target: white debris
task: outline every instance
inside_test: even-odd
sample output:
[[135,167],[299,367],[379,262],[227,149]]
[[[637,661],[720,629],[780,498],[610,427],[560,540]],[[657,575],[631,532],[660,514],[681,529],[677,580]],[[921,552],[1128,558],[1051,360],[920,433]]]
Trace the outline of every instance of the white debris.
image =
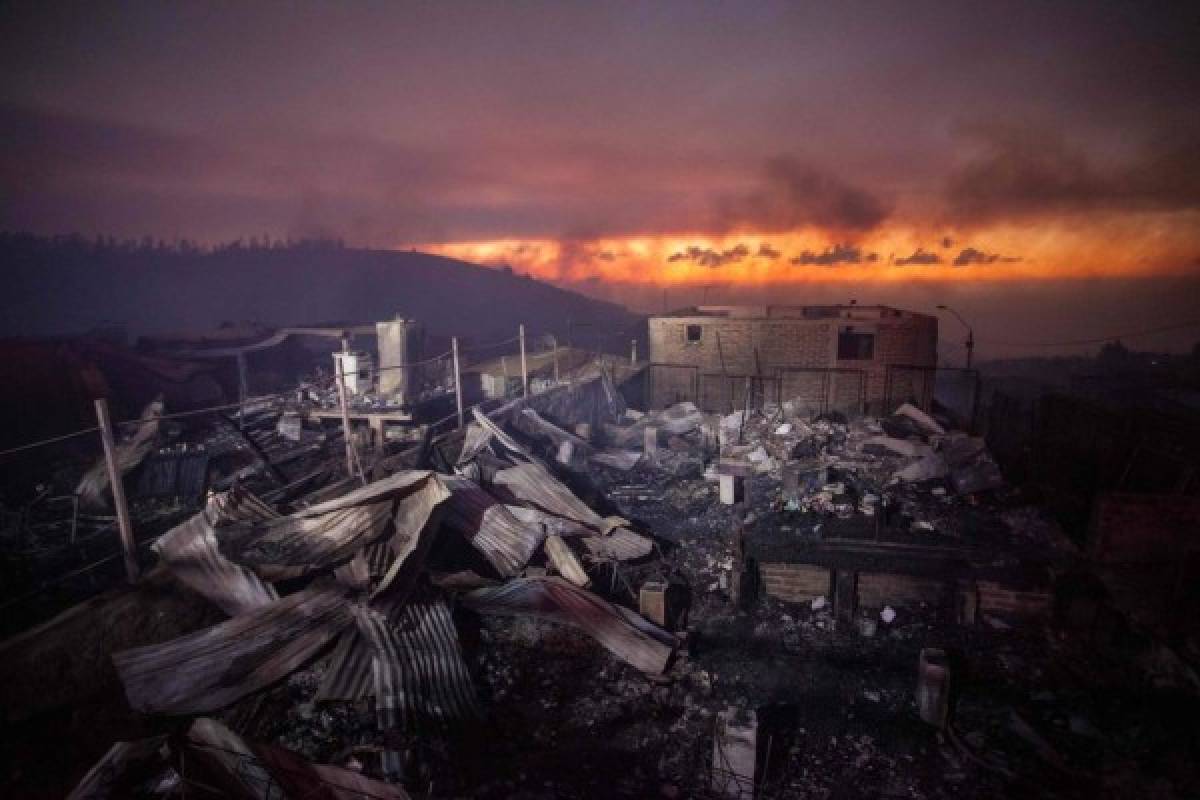
[[885,606],[880,613],[880,620],[886,624],[891,624],[895,620],[897,615],[894,609],[889,606]]
[[912,420],[926,434],[944,435],[946,432],[944,428],[931,417],[927,414],[911,404],[905,403],[894,412],[895,415],[904,416]]
[[814,598],[811,602],[811,609],[814,611],[818,611],[824,608],[827,602],[825,596],[821,596]]
[[779,436],[785,436],[791,433],[793,428],[792,423],[784,423],[776,427],[775,434]]
[[911,483],[916,483],[945,477],[948,471],[947,463],[940,455],[932,454],[915,461],[895,473],[893,478],[902,482]]
[[920,458],[925,457],[933,453],[932,448],[925,444],[918,442],[886,436],[874,436],[862,442],[861,449],[867,452],[882,450],[909,458]]

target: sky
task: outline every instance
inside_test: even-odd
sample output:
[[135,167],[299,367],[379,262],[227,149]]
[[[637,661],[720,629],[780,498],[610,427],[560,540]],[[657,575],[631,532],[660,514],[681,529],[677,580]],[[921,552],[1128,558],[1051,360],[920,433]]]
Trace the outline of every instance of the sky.
[[[1200,5],[1136,3],[708,2],[281,3],[2,2],[0,15],[0,229],[198,240],[335,236],[353,245],[428,251],[516,270],[645,310],[679,302],[846,300],[932,305],[953,301],[994,340],[1080,338],[1200,318]],[[1200,336],[1196,329],[1161,339],[1163,346],[1183,347]]]

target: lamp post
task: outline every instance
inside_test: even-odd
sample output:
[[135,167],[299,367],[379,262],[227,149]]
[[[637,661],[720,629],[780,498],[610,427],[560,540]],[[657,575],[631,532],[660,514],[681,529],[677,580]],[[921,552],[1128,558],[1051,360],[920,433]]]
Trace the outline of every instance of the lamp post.
[[967,330],[966,349],[966,368],[971,370],[973,361],[974,337],[972,328],[960,314],[954,309],[948,305],[940,304],[935,308],[951,313]]

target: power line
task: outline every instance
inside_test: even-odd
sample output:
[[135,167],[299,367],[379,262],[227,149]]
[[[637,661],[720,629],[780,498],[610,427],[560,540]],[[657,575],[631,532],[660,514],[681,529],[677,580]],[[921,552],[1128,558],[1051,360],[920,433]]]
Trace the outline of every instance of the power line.
[[54,443],[63,441],[80,436],[96,432],[100,430],[99,426],[95,426],[90,428],[30,443],[0,451],[0,457],[19,452]]
[[991,340],[977,340],[977,342],[993,345],[1013,347],[1052,347],[1107,343],[1119,339],[1132,338],[1157,333],[1193,327],[1200,327],[1200,318],[1179,323],[1086,339],[1051,342],[1010,342]]

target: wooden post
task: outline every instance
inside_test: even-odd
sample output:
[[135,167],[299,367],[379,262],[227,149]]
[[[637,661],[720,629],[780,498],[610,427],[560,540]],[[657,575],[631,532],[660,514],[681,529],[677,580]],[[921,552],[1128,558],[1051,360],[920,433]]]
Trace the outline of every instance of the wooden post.
[[246,358],[244,352],[240,351],[236,355],[239,383],[239,430],[244,430],[245,426],[245,405],[248,393],[248,384]]
[[137,581],[139,571],[136,557],[133,533],[122,478],[117,461],[113,430],[106,399],[98,397],[94,402],[100,426],[105,458],[118,524],[128,582],[133,583]]
[[458,427],[462,428],[464,424],[462,392],[461,389],[461,376],[457,337],[452,337],[452,344],[453,364],[455,376],[455,391],[458,422]]
[[636,338],[631,341],[631,359],[630,361],[631,365],[636,365],[637,359],[637,342]]
[[520,352],[521,360],[522,384],[522,398],[528,395],[528,379],[525,340],[525,329],[523,324],[519,324],[519,331]]
[[557,339],[555,335],[552,339],[554,372],[554,379],[556,384],[560,381],[559,371],[559,365],[558,354]]
[[356,473],[354,448],[344,380],[344,358],[346,351],[334,354],[336,378],[339,402],[342,420],[348,474],[353,477]]

